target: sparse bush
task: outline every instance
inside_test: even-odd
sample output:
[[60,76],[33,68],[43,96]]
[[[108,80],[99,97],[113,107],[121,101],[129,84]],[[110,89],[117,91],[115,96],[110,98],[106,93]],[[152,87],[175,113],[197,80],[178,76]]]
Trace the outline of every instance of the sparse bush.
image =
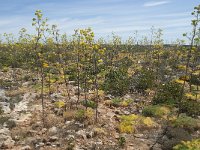
[[153,71],[145,69],[143,69],[138,73],[140,74],[138,74],[133,78],[132,83],[136,90],[140,92],[144,92],[145,90],[150,89],[154,86],[155,82],[155,75]]
[[176,106],[179,102],[181,98],[182,88],[180,84],[173,82],[169,82],[167,83],[162,85],[157,89],[159,89],[157,93],[153,99],[153,103],[156,104],[161,104],[174,105]]
[[116,69],[114,70],[110,70],[109,73],[106,74],[104,83],[103,84],[103,90],[107,93],[111,94],[115,96],[121,96],[127,93],[129,89],[129,79],[127,71],[125,71],[121,69]]
[[189,81],[191,85],[192,84],[195,85],[200,85],[200,78],[198,73],[198,75],[192,74]]
[[180,108],[181,112],[185,113],[190,116],[199,116],[200,114],[200,102],[195,100],[189,99],[184,99],[181,103]]
[[64,120],[71,120],[75,118],[76,112],[75,110],[68,110],[63,113]]

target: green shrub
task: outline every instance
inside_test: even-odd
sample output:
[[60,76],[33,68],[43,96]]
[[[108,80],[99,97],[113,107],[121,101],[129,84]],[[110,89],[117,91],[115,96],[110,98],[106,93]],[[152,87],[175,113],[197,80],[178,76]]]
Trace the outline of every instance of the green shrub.
[[190,84],[196,85],[200,85],[200,80],[199,75],[196,75],[192,74],[189,80]]
[[136,90],[144,92],[145,90],[150,89],[154,86],[155,76],[153,71],[145,69],[142,69],[139,74],[135,77],[134,78],[132,81],[132,83],[134,86]]
[[185,113],[190,116],[199,116],[200,114],[200,102],[195,100],[187,99],[186,99],[182,101],[180,107],[181,112]]
[[199,150],[200,148],[200,137],[199,139],[195,139],[191,141],[185,141],[187,142],[183,141],[181,142],[183,143],[176,145],[174,148],[173,146],[173,150]]
[[124,58],[115,62],[115,66],[126,69],[127,71],[128,69],[133,63],[133,61],[127,57]]
[[112,100],[112,106],[117,107],[119,107],[121,102],[123,101],[119,98],[115,98],[113,99]]
[[85,100],[87,101],[83,101],[82,104],[83,106],[95,109],[96,107],[97,109],[97,103],[93,101],[89,100]]
[[172,126],[177,127],[183,128],[187,130],[191,131],[195,130],[199,128],[200,121],[191,117],[185,115],[181,115],[183,116],[180,116],[176,119],[173,121],[172,122]]
[[123,148],[125,146],[126,142],[126,141],[125,137],[121,136],[120,136],[118,140],[119,146]]
[[2,70],[2,72],[8,72],[9,70],[9,68],[7,67],[3,67]]
[[148,106],[143,109],[142,113],[144,116],[151,117],[160,117],[158,118],[164,117],[169,114],[170,114],[170,109],[169,108],[164,106],[155,105],[153,106]]
[[65,107],[65,102],[61,101],[58,101],[54,103],[55,107],[57,108],[61,108]]
[[85,110],[81,109],[79,110],[75,113],[75,120],[82,121],[80,122],[84,121],[85,117],[86,119],[85,112],[86,114]]
[[173,105],[177,105],[182,97],[181,96],[182,90],[182,86],[180,84],[173,82],[169,82],[167,83],[162,85],[157,89],[159,89],[156,95],[154,96],[153,101],[154,104],[162,104]]
[[116,69],[114,70],[110,70],[105,76],[105,80],[103,84],[103,89],[106,93],[111,94],[115,96],[121,96],[127,93],[129,89],[129,79],[127,71],[120,69]]
[[31,75],[25,75],[23,78],[24,81],[29,81],[31,79]]
[[0,125],[2,125],[10,119],[9,117],[0,117]]

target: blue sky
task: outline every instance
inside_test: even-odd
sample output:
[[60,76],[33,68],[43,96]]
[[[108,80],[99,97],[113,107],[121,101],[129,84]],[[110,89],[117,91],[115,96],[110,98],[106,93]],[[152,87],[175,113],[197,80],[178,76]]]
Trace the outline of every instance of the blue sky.
[[130,36],[134,36],[134,33],[137,29],[139,37],[150,35],[150,27],[160,28],[164,30],[164,37],[165,41],[169,42],[178,38],[182,38],[183,33],[191,31],[190,21],[192,18],[191,13],[194,7],[200,4],[200,0],[0,0],[1,5],[0,12],[0,34],[5,33],[3,32],[17,34],[22,27],[26,27],[31,34],[35,31],[31,25],[35,10],[39,9],[42,10],[45,17],[49,18],[49,24],[57,24],[62,33],[73,34],[74,29],[81,28],[92,27],[97,37],[102,37],[106,38],[113,32],[125,39]]

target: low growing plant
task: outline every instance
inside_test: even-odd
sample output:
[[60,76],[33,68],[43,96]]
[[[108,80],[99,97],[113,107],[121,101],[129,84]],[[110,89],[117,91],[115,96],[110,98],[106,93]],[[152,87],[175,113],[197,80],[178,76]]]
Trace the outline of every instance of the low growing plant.
[[179,144],[174,147],[173,146],[173,150],[199,150],[200,148],[200,137],[199,139],[195,139],[191,141],[183,141]]
[[164,117],[169,114],[170,114],[170,110],[169,108],[165,106],[155,105],[152,105],[145,107],[142,112],[143,115],[147,117],[156,117],[160,118]]

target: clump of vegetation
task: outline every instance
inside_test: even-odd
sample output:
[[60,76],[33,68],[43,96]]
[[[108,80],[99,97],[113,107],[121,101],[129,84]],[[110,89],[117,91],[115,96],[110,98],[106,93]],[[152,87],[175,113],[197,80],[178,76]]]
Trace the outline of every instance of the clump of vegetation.
[[82,105],[86,107],[87,108],[88,107],[93,109],[97,108],[97,103],[93,101],[89,100],[85,100],[87,101],[82,101]]
[[139,129],[152,128],[156,126],[156,123],[149,117],[144,117],[137,115],[131,114],[133,115],[128,115],[126,116],[124,115],[120,117],[121,121],[119,125],[119,129],[121,133],[133,133],[137,131]]
[[139,74],[137,74],[135,78],[132,81],[132,83],[137,91],[144,92],[145,90],[153,88],[153,87],[155,84],[155,73],[151,70],[143,69],[141,70],[140,70]]
[[113,70],[110,70],[105,76],[105,80],[103,84],[103,88],[105,92],[111,94],[115,96],[121,96],[127,93],[129,89],[129,79],[127,71],[125,71],[121,69],[117,69]]
[[182,141],[181,144],[179,144],[173,147],[173,150],[199,150],[200,148],[200,139],[195,139],[191,141]]
[[181,112],[185,113],[190,116],[195,116],[193,117],[198,116],[200,115],[200,102],[196,100],[188,99],[184,99],[181,103],[180,108]]
[[79,121],[83,122],[85,118],[85,110],[81,109],[82,110],[78,110],[75,114],[75,119]]
[[94,117],[94,113],[93,109],[89,108],[87,110],[81,109],[76,111],[74,115],[74,119],[78,121],[83,122],[87,119],[91,121],[92,121],[93,115]]
[[12,120],[8,120],[6,123],[7,127],[10,129],[11,129],[15,127],[16,127],[16,122]]
[[24,75],[22,80],[27,81],[31,81],[29,80],[33,77],[30,75]]
[[119,107],[121,102],[123,101],[119,98],[115,98],[111,100],[111,105],[115,107]]
[[123,148],[125,146],[126,142],[126,141],[125,137],[121,136],[120,136],[118,140],[119,146]]
[[63,111],[63,116],[64,120],[71,120],[75,118],[76,112],[75,110],[68,110],[64,112]]
[[0,79],[0,88],[10,88],[16,86],[20,85],[19,84],[18,82],[13,82],[9,80],[6,80]]
[[105,101],[105,105],[109,106],[110,108],[111,106],[118,107],[127,107],[131,105],[132,101],[133,100],[129,99],[124,100],[117,97],[118,98],[115,98],[111,100],[107,100]]
[[2,70],[2,72],[8,72],[9,71],[9,67],[3,67]]
[[169,113],[170,115],[170,108],[165,106],[155,105],[151,105],[146,107],[145,107],[142,112],[142,113],[144,116],[153,117],[163,118],[167,116]]
[[191,117],[184,115],[179,116],[177,119],[176,119],[172,121],[172,125],[175,127],[178,127],[183,128],[187,130],[192,131],[197,130],[199,127],[200,121]]
[[58,101],[54,103],[55,107],[58,108],[63,108],[65,106],[65,102],[61,101]]
[[11,120],[10,119],[9,121],[10,117],[0,117],[0,125],[2,125],[6,124],[6,126],[10,129],[14,128],[15,126],[16,128],[16,124],[15,121]]
[[7,122],[10,118],[8,117],[2,117],[4,116],[0,117],[0,125],[2,125]]
[[179,102],[182,97],[182,88],[180,84],[173,82],[169,82],[167,83],[162,85],[157,89],[159,89],[157,93],[153,99],[153,103],[156,104],[160,104],[173,105],[175,106],[180,103]]
[[131,105],[132,101],[131,99],[125,99],[127,100],[123,100],[120,104],[120,106],[125,107],[127,107]]

